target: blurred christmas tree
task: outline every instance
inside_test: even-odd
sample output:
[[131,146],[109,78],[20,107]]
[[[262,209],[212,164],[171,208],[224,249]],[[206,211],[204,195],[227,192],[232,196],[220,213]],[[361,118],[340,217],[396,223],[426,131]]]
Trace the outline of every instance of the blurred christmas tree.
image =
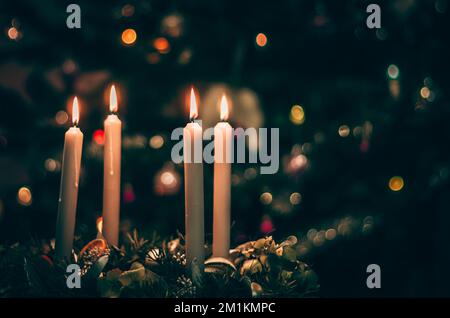
[[[448,278],[441,277],[450,261],[444,249],[450,241],[448,230],[450,156],[447,150],[450,133],[449,91],[448,0],[398,0],[379,3],[382,8],[382,28],[370,30],[365,25],[367,1],[294,1],[272,2],[250,1],[169,1],[155,0],[94,2],[79,1],[82,13],[82,29],[66,28],[66,3],[54,0],[39,2],[22,0],[0,3],[0,23],[4,32],[0,39],[0,241],[7,244],[32,238],[49,238],[54,235],[63,134],[68,124],[67,102],[75,93],[82,100],[80,125],[85,135],[76,232],[95,236],[95,219],[101,215],[103,120],[107,111],[107,87],[112,82],[117,83],[120,91],[120,115],[124,122],[123,163],[122,232],[137,227],[144,233],[168,236],[184,229],[184,203],[182,187],[182,167],[170,163],[171,130],[183,126],[188,116],[183,95],[191,83],[199,87],[201,116],[206,125],[212,125],[218,118],[215,102],[224,90],[230,94],[234,106],[231,121],[235,127],[280,127],[280,171],[275,175],[260,175],[256,165],[234,165],[232,197],[232,245],[270,233],[278,239],[294,232],[302,238],[297,252],[316,267],[324,295],[448,295]],[[371,263],[381,264],[385,284],[379,293],[365,287],[365,267]],[[205,168],[206,233],[212,232],[212,165]],[[430,274],[430,262],[437,275]]]

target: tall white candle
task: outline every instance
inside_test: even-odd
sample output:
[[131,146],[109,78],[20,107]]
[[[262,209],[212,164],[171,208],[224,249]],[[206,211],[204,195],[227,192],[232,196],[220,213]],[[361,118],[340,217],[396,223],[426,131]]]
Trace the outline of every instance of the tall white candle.
[[105,141],[104,148],[104,178],[103,201],[103,234],[108,243],[118,247],[120,211],[120,189],[121,167],[121,122],[116,114],[118,107],[116,91],[113,84],[110,92],[110,103],[109,107],[111,113],[104,122]]
[[[198,265],[203,268],[204,258],[204,200],[202,150],[202,127],[196,122],[189,122],[183,130],[183,136],[185,195],[185,230],[186,256],[187,266],[191,265],[193,260],[196,259]],[[192,121],[196,119],[198,115],[194,90],[191,88],[190,103],[190,118]]]
[[232,145],[232,128],[226,121],[228,118],[228,104],[225,95],[223,95],[220,104],[221,121],[214,128],[214,186],[213,209],[213,257],[219,257],[228,258],[230,245],[230,214],[231,180],[231,167]]
[[77,126],[79,119],[78,101],[76,96],[73,101],[73,108],[72,115],[73,127],[69,128],[65,135],[61,174],[60,191],[59,197],[57,221],[56,228],[55,250],[57,258],[62,258],[70,261],[71,259],[75,224],[78,193],[80,170],[82,152],[83,134]]

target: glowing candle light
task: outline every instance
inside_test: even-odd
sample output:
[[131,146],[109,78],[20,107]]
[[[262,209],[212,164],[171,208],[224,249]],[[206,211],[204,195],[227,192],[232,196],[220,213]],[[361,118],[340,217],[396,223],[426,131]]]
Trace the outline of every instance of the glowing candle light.
[[73,126],[66,132],[65,137],[61,174],[61,178],[57,220],[55,246],[56,256],[67,260],[71,260],[76,214],[77,202],[82,151],[83,138],[83,134],[77,126],[79,118],[78,100],[76,96],[73,100],[73,105],[72,118]]
[[198,122],[194,122],[198,115],[197,104],[195,94],[192,87],[190,98],[190,116],[191,122],[186,125],[183,131],[185,192],[185,222],[186,258],[188,266],[196,259],[198,266],[203,266],[204,260],[204,201],[203,178],[202,147],[202,128]]
[[116,90],[113,84],[110,91],[110,98],[109,105],[110,113],[104,122],[104,178],[103,201],[103,234],[108,243],[113,245],[118,246],[119,232],[120,208],[120,189],[121,167],[121,122],[117,115],[118,106]]
[[220,115],[221,121],[214,128],[214,188],[213,211],[213,257],[219,257],[228,258],[229,254],[230,240],[230,214],[231,182],[231,162],[232,128],[227,121],[229,115],[227,98],[223,94],[220,104]]
[[103,238],[103,233],[102,235],[103,229],[103,216],[102,218],[101,216],[97,218],[96,222],[97,234],[97,238]]

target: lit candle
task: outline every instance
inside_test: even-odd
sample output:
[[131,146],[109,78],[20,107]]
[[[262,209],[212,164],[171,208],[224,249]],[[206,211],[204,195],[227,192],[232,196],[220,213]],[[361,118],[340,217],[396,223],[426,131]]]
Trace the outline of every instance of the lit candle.
[[197,105],[194,91],[192,87],[190,98],[190,118],[191,122],[186,125],[183,131],[184,173],[185,185],[185,230],[186,256],[187,266],[191,265],[193,260],[196,259],[198,265],[202,268],[204,261],[204,192],[203,188],[202,137],[202,128],[199,123],[194,121],[198,117]]
[[76,96],[73,101],[73,108],[72,115],[73,127],[69,128],[65,135],[61,174],[60,190],[58,207],[58,211],[56,229],[55,248],[56,256],[71,261],[72,249],[75,225],[78,192],[83,138],[83,134],[78,127],[79,116],[78,101]]
[[231,176],[232,134],[232,128],[227,121],[228,117],[228,103],[224,94],[220,103],[220,113],[221,121],[214,128],[214,186],[213,209],[213,257],[219,257],[228,258],[230,245],[230,206]]
[[103,201],[103,235],[109,244],[118,246],[120,211],[120,189],[121,167],[121,122],[116,114],[118,107],[116,91],[113,84],[110,93],[110,102],[109,107],[111,113],[104,122],[105,141],[104,146],[104,178]]

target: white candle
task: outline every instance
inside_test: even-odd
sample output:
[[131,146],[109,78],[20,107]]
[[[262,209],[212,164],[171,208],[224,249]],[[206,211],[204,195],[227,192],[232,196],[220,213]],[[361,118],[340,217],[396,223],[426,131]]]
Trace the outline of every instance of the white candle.
[[104,150],[104,178],[103,201],[103,234],[108,243],[118,247],[120,211],[120,189],[121,167],[121,122],[116,114],[118,107],[116,91],[113,84],[110,93],[110,114],[104,122],[105,139]]
[[231,180],[232,132],[232,128],[226,121],[228,118],[228,103],[224,94],[221,100],[220,107],[221,121],[214,128],[214,186],[213,209],[213,257],[219,257],[228,258],[230,245],[230,214]]
[[57,221],[56,228],[55,250],[57,258],[62,258],[71,261],[72,249],[75,225],[77,202],[81,161],[83,138],[83,134],[77,126],[79,119],[78,100],[75,96],[73,103],[72,119],[74,126],[70,128],[65,135],[61,174],[60,191],[59,197]]
[[[204,199],[203,180],[202,145],[202,127],[196,122],[191,122],[186,125],[183,131],[184,170],[185,188],[185,231],[186,257],[187,265],[190,266],[195,258],[198,264],[202,269],[204,261]],[[194,90],[191,88],[190,105],[190,118],[192,121],[196,119],[198,115]]]

